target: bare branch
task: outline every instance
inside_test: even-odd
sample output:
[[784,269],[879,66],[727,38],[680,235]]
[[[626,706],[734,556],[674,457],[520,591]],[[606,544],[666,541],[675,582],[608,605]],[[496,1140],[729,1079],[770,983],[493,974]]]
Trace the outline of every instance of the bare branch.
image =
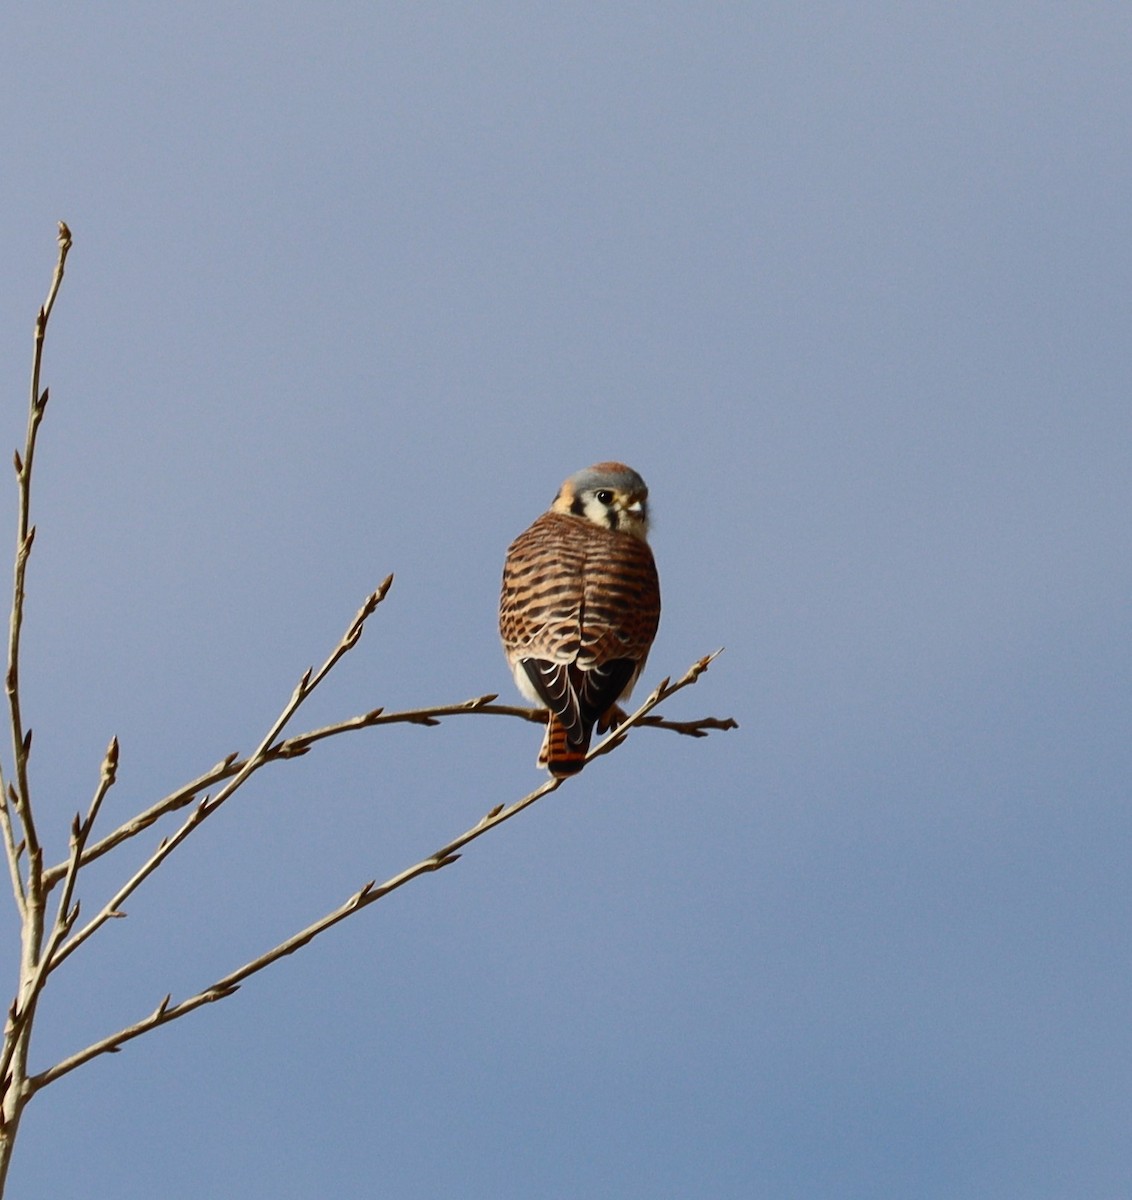
[[38,847],[38,841],[29,799],[27,764],[31,740],[30,731],[24,733],[19,698],[19,654],[25,594],[26,568],[35,535],[35,527],[30,525],[30,492],[32,467],[38,429],[48,400],[48,392],[39,393],[43,348],[47,325],[63,276],[66,257],[71,244],[70,230],[60,222],[59,233],[59,255],[48,297],[37,318],[27,433],[23,459],[18,457],[18,527],[12,605],[9,633],[9,648],[6,687],[9,699],[16,778],[15,791],[17,812],[24,827],[26,843],[30,853]]
[[437,871],[457,861],[459,848],[519,813],[544,796],[557,789],[565,781],[549,778],[542,786],[508,807],[498,806],[486,815],[474,826],[437,851],[379,885],[367,883],[340,906],[308,926],[198,993],[175,1005],[170,1005],[168,995],[149,1016],[98,1041],[28,1080],[29,1096],[98,1055],[116,1052],[123,1044],[152,1029],[177,1019],[206,1004],[233,994],[244,980],[306,945],[322,933],[419,876]]
[[[51,314],[64,274],[66,259],[72,244],[72,234],[65,222],[60,221],[58,225],[57,240],[59,248],[57,263],[48,295],[42,310],[41,322],[37,324],[37,339],[41,340],[46,331],[47,322]],[[33,387],[33,400],[36,393]]]
[[[258,769],[270,762],[305,752],[292,738],[280,743],[275,740],[298,709],[344,655],[356,646],[368,619],[385,598],[395,578],[391,573],[366,599],[337,645],[318,670],[309,669],[304,673],[283,710],[251,756],[241,760],[235,752],[228,755],[208,771],[155,803],[85,850],[79,866],[85,865],[150,827],[164,816],[192,804],[200,793],[227,780],[233,781],[213,798],[209,812],[220,805]],[[45,887],[50,891],[63,877],[67,866],[61,863],[47,870],[44,877]],[[350,727],[363,727],[347,721]]]
[[214,809],[206,795],[172,837],[162,839],[149,857],[118,890],[96,915],[62,945],[53,948],[49,956],[45,956],[49,970],[54,970],[109,920],[123,917],[121,905],[189,835]]
[[101,767],[99,783],[89,808],[87,818],[82,824],[83,839],[87,837],[92,829],[105,796],[116,781],[119,758],[119,744],[116,736],[111,738]]
[[[465,846],[506,822],[567,782],[565,778],[551,778],[510,806],[499,805],[488,811],[476,824],[428,856],[378,885],[370,881],[352,895],[345,903],[196,994],[174,1005],[167,995],[150,1015],[88,1046],[27,1081],[29,1096],[99,1055],[117,1052],[125,1043],[161,1025],[167,1024],[210,1002],[232,995],[244,980],[303,947],[323,933],[416,878],[438,871],[456,862]],[[624,742],[629,729],[643,720],[659,704],[682,689],[695,683],[719,652],[699,660],[673,685],[666,678],[650,695],[644,704],[589,754],[590,759],[609,752]],[[197,811],[205,810],[207,800]]]
[[20,866],[20,861],[24,847],[23,843],[17,843],[9,805],[8,788],[0,768],[0,824],[14,897],[21,920],[26,916],[26,894]]
[[[229,780],[213,797],[202,799],[173,836],[162,840],[148,858],[91,920],[62,946],[53,945],[49,969],[56,968],[108,920],[120,915],[122,904],[173,852],[204,820],[223,805],[255,771],[272,759],[278,736],[293,715],[340,659],[357,644],[366,621],[386,595],[394,578],[390,574],[377,589],[368,596],[338,644],[318,670],[308,669],[301,677],[290,698],[251,756],[236,767]],[[73,853],[74,871],[69,863],[64,872],[64,879],[71,878],[84,861],[90,861],[94,854],[83,859],[80,848],[78,858]]]
[[657,716],[647,716],[637,723],[641,728],[656,728],[696,738],[707,737],[711,731],[726,731],[740,728],[737,722],[733,717],[724,718],[708,717],[682,722],[673,721]]
[[58,954],[60,947],[75,925],[79,914],[79,904],[71,905],[84,848],[105,796],[116,781],[119,753],[118,738],[112,737],[101,765],[99,782],[84,821],[76,814],[72,827],[69,856],[64,876],[63,886],[51,935],[40,962],[40,980],[44,979],[66,956]]
[[[475,714],[512,717],[537,724],[546,724],[546,709],[496,704],[497,694],[490,693],[457,703],[390,712],[380,708],[313,730],[298,734],[277,743],[264,754],[256,769],[268,763],[305,754],[320,741],[346,733],[392,724],[410,724],[430,727],[440,724],[443,718]],[[200,794],[242,771],[248,762],[231,753],[209,770],[157,802],[85,850],[82,865],[102,856],[170,814],[193,803]],[[670,721],[658,715],[649,715],[636,722],[639,726],[665,730],[692,737],[706,737],[711,730],[727,730],[739,728],[733,718],[707,717],[685,722]],[[65,872],[66,864],[60,863],[45,871],[45,886],[49,889],[57,884]]]
[[[656,687],[639,709],[623,721],[600,743],[587,754],[587,762],[614,749],[624,741],[629,730],[640,723],[657,706],[676,693],[696,683],[702,674],[706,672],[712,662],[723,652],[722,648],[695,662],[674,685],[666,678]],[[723,724],[724,728],[737,728],[737,723],[728,717],[729,724]]]
[[[6,684],[9,706],[13,752],[15,809],[22,826],[31,870],[39,843],[31,805],[27,771],[30,736],[24,731],[19,692],[19,665],[27,564],[36,531],[30,523],[31,481],[37,433],[48,399],[47,391],[40,393],[40,385],[43,349],[47,326],[63,277],[66,259],[71,246],[71,234],[65,223],[60,222],[58,233],[59,254],[47,298],[37,317],[25,448],[18,471],[18,523],[9,634]],[[28,885],[33,896],[39,893],[41,881],[30,874]]]
[[[301,706],[361,637],[366,623],[390,589],[392,574],[369,595],[322,666],[304,671],[287,702],[249,756],[231,755],[94,842],[92,835],[104,802],[117,777],[119,746],[111,738],[89,808],[73,817],[67,858],[47,871],[33,813],[29,777],[33,736],[21,709],[20,662],[28,567],[37,532],[31,520],[32,480],[38,434],[50,396],[41,379],[46,331],[63,277],[72,235],[60,222],[58,259],[46,301],[37,315],[26,441],[14,454],[18,509],[5,685],[13,760],[7,780],[0,768],[0,831],[20,921],[20,961],[17,989],[9,1007],[0,1059],[0,1193],[3,1187],[23,1107],[39,1090],[99,1055],[116,1052],[134,1038],[235,993],[244,981],[411,881],[456,863],[465,847],[564,785],[565,779],[551,778],[513,804],[493,806],[478,822],[441,848],[378,885],[369,881],[341,905],[204,989],[175,1004],[167,994],[147,1016],[89,1045],[36,1076],[29,1075],[28,1060],[38,1002],[53,971],[109,921],[125,916],[121,906],[203,822],[266,764],[307,754],[320,741],[357,730],[398,723],[433,727],[447,717],[482,713],[544,723],[546,711],[499,704],[492,693],[459,703],[391,712],[379,707],[349,719],[286,738],[283,733]],[[163,838],[95,915],[80,926],[79,877],[82,868],[171,815],[187,809],[173,833]],[[618,748],[635,726],[660,728],[695,737],[737,727],[733,719],[708,717],[693,721],[669,721],[653,711],[674,693],[694,683],[716,656],[709,654],[673,684],[666,678],[631,717],[613,709],[618,725],[587,755],[587,761]],[[46,920],[50,891],[59,886],[53,921]]]
[[[658,715],[649,715],[634,724],[644,728],[654,728],[696,738],[706,737],[712,731],[725,731],[739,728],[738,723],[732,718],[707,717],[686,721],[673,721]],[[547,710],[541,708],[485,703],[471,709],[441,710],[437,715],[454,715],[463,711],[474,711],[490,715],[501,715],[514,717],[536,724],[546,724]],[[407,720],[412,714],[391,713],[385,716],[384,721]]]
[[[186,784],[122,825],[116,830],[86,848],[80,862],[81,867],[111,850],[121,843],[151,827],[163,816],[185,807],[195,801],[199,794],[236,774],[246,763],[233,752],[202,775]],[[66,861],[47,869],[44,874],[45,889],[51,889],[63,878],[66,870]]]
[[[56,964],[55,955],[59,946],[72,930],[80,914],[80,905],[72,902],[83,847],[104,796],[115,781],[118,758],[118,739],[112,738],[103,761],[98,785],[85,822],[77,813],[72,822],[69,856],[55,919],[45,947],[38,956],[30,977],[25,976],[19,995],[10,1008],[3,1048],[0,1052],[0,1078],[6,1077],[13,1056],[19,1046],[23,1029],[31,1020],[48,975]],[[46,898],[44,891],[38,907],[40,914]]]
[[[61,284],[72,237],[65,223],[58,224],[58,256],[48,296],[36,319],[27,429],[23,456],[15,454],[18,514],[5,680],[13,760],[11,780],[0,779],[0,826],[20,922],[19,985],[10,1006],[0,1057],[0,1191],[4,1186],[14,1138],[26,1098],[27,1059],[35,1010],[45,979],[44,939],[46,899],[43,884],[43,853],[36,826],[30,794],[28,764],[32,741],[31,730],[24,727],[19,686],[21,636],[24,615],[27,564],[35,539],[35,527],[30,523],[32,471],[37,435],[48,400],[48,391],[40,389],[44,342],[48,321]],[[62,914],[69,927],[78,912]],[[26,849],[26,878],[20,857]]]

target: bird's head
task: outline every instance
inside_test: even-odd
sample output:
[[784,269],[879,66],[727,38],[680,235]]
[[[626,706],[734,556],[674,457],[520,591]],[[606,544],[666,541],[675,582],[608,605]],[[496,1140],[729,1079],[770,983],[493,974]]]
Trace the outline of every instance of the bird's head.
[[633,535],[643,541],[648,537],[648,489],[642,478],[628,466],[617,462],[602,462],[573,474],[562,484],[552,506],[552,511],[587,519],[604,528]]

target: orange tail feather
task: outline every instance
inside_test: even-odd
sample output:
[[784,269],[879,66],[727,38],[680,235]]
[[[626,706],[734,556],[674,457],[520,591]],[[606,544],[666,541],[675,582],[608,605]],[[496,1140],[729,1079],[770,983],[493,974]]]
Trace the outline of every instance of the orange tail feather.
[[566,728],[553,712],[549,717],[548,725],[538,760],[539,765],[545,767],[554,776],[563,777],[575,774],[582,770],[589,747],[592,731],[588,729],[582,745],[574,745],[569,740]]

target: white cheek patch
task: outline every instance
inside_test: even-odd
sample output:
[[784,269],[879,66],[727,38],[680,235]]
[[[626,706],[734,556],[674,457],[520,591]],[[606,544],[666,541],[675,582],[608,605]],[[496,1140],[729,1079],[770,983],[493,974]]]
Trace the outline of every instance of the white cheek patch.
[[609,509],[595,498],[591,498],[586,504],[585,513],[587,519],[604,528],[613,528],[613,523]]

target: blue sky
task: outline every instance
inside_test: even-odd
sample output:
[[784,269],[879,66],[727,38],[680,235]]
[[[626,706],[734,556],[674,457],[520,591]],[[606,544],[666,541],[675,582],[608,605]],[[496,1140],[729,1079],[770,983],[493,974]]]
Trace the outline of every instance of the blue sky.
[[[391,595],[297,727],[365,711],[512,692],[494,624],[504,549],[575,469],[606,458],[627,460],[650,482],[665,610],[646,685],[725,644],[710,674],[667,706],[670,716],[735,715],[742,729],[700,743],[646,731],[438,874],[418,881],[216,1004],[58,1082],[27,1112],[11,1194],[470,1197],[1110,1197],[1127,1190],[1132,1086],[1129,847],[1132,440],[1130,9],[1120,4],[380,5],[44,4],[10,10],[0,40],[1,434],[22,443],[32,320],[51,273],[57,219],[76,240],[50,334],[24,672],[41,830],[62,858],[71,814],[87,804],[109,735],[121,738],[123,766],[104,819],[115,823],[231,751],[252,749],[305,667],[328,652],[369,590],[394,570]],[[214,818],[59,977],[42,1015],[37,1068],[198,988],[537,785],[537,730],[514,721],[474,719],[361,733],[265,775]],[[83,902],[94,906],[137,861],[141,846],[91,872]]]

